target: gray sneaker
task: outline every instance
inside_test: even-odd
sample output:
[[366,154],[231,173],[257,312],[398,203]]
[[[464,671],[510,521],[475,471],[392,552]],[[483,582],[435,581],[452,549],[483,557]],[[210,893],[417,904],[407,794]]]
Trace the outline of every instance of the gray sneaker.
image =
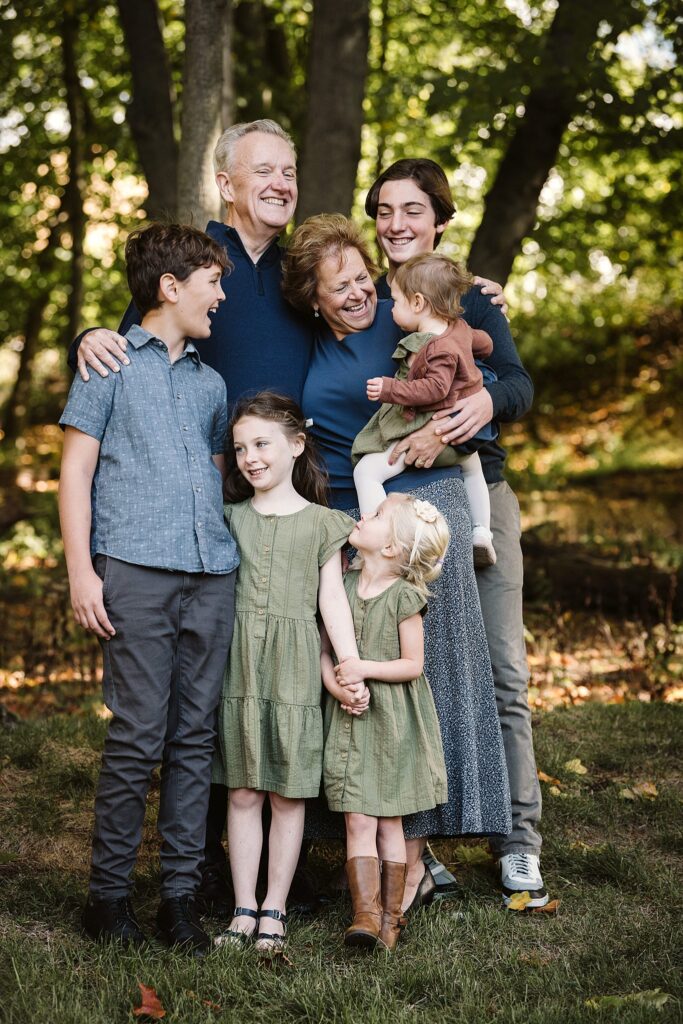
[[512,896],[516,893],[527,891],[531,901],[526,905],[531,909],[545,906],[549,901],[540,870],[540,856],[530,853],[514,853],[500,857],[500,862],[504,903],[508,905]]

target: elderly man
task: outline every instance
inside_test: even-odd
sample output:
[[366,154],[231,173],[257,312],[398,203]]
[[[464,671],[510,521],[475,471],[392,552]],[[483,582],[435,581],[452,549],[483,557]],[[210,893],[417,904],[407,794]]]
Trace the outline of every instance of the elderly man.
[[[215,315],[210,338],[196,342],[202,359],[225,378],[230,406],[241,394],[271,388],[300,400],[313,342],[311,327],[284,300],[281,293],[281,252],[276,240],[294,214],[297,199],[296,154],[292,139],[276,122],[264,119],[233,126],[222,134],[213,153],[216,182],[227,210],[226,223],[210,221],[205,231],[226,248],[234,269],[221,282],[227,298]],[[227,807],[227,791],[222,786],[212,786],[207,826],[206,855],[200,892],[208,909],[221,916],[231,913],[225,855],[221,842]],[[126,363],[124,332],[139,319],[134,305],[130,305],[117,333],[101,328],[84,331],[72,345],[68,363],[87,381],[89,366],[102,375],[120,370],[120,362]],[[292,888],[292,899],[309,902],[313,893],[303,871],[298,872]],[[477,279],[497,305],[504,302],[499,285]]]

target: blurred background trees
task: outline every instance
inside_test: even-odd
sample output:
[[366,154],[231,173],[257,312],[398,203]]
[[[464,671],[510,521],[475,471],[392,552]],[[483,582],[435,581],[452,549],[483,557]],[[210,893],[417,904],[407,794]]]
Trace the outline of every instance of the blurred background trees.
[[[121,255],[126,234],[148,218],[181,216],[200,224],[219,214],[210,158],[218,131],[234,121],[272,116],[290,130],[300,150],[300,218],[315,211],[340,210],[363,221],[364,192],[382,167],[405,155],[432,157],[445,166],[459,210],[442,246],[477,272],[506,282],[513,332],[538,388],[534,413],[506,432],[510,474],[526,494],[526,524],[536,531],[562,519],[565,541],[599,546],[607,536],[627,565],[654,557],[660,570],[680,567],[682,547],[680,504],[683,369],[681,141],[683,130],[683,18],[673,0],[343,0],[0,0],[0,275],[0,421],[4,443],[0,464],[0,559],[59,558],[54,512],[59,432],[54,426],[70,380],[65,352],[77,329],[96,323],[116,326],[128,299]],[[571,507],[570,488],[588,484],[601,509],[612,508],[609,530]],[[652,494],[669,505],[663,519],[657,510],[630,519],[620,501],[641,501]],[[663,614],[674,605],[653,589]]]

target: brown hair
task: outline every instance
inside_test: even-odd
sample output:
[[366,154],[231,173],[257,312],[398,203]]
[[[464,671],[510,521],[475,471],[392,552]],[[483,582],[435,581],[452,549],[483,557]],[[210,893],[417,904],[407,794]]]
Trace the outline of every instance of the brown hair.
[[[377,219],[380,191],[386,181],[412,180],[429,198],[435,217],[435,225],[446,223],[452,219],[456,209],[452,199],[451,190],[445,173],[438,163],[426,158],[406,158],[395,162],[382,172],[370,188],[366,198],[365,211],[373,220]],[[439,233],[435,236],[434,249],[439,243],[443,234]]]
[[306,422],[300,407],[289,397],[274,392],[264,391],[250,397],[244,397],[236,405],[230,421],[226,454],[227,473],[224,488],[225,501],[232,503],[240,502],[254,495],[254,489],[238,469],[233,442],[233,430],[238,421],[249,415],[278,423],[291,438],[302,436],[304,440],[304,451],[295,459],[292,480],[295,490],[308,501],[324,506],[328,506],[328,476],[313,440],[306,428]]
[[132,298],[141,316],[160,306],[159,293],[160,278],[165,274],[171,274],[180,281],[185,281],[197,269],[216,265],[225,273],[229,273],[233,268],[225,250],[204,232],[188,225],[157,223],[129,235],[125,248],[127,277]]
[[434,315],[450,322],[455,322],[462,311],[460,303],[463,294],[472,287],[473,278],[465,268],[445,255],[432,253],[413,256],[397,268],[393,281],[397,287],[409,300],[419,293],[425,298]]
[[379,271],[370,254],[369,247],[357,225],[350,219],[340,214],[321,214],[308,218],[294,231],[286,252],[283,267],[282,292],[289,303],[301,312],[311,312],[317,290],[317,273],[320,263],[330,255],[339,255],[341,265],[343,253],[348,249],[357,249],[370,275],[375,278]]

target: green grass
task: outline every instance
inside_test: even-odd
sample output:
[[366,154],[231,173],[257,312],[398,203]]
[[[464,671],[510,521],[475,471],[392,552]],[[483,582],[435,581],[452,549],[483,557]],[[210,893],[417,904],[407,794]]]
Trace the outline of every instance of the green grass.
[[[671,705],[635,703],[617,706],[587,705],[538,716],[535,733],[539,768],[559,780],[559,787],[544,783],[544,873],[552,896],[561,900],[558,915],[517,914],[501,909],[494,865],[480,844],[458,840],[436,843],[437,852],[454,868],[462,884],[457,898],[414,916],[395,956],[347,952],[339,938],[349,910],[342,901],[309,923],[292,923],[286,961],[263,967],[248,952],[223,950],[198,963],[151,945],[140,954],[96,947],[79,936],[78,920],[86,886],[91,807],[104,724],[93,715],[62,716],[0,734],[0,1020],[18,1024],[112,1024],[133,1021],[139,981],[156,989],[167,1011],[164,1022],[336,1022],[368,1024],[417,1020],[533,1024],[676,1022],[682,1017],[683,991],[680,982],[682,709]],[[135,900],[143,925],[151,932],[157,899],[156,837],[151,806],[136,882]],[[340,853],[331,845],[314,849],[313,860],[326,876]],[[621,791],[644,781],[656,784],[657,797],[627,800]],[[633,997],[612,1005],[587,1006],[587,1000],[604,996]],[[670,996],[662,1006],[647,993],[657,989]],[[576,775],[566,765],[576,758],[588,769]]]

